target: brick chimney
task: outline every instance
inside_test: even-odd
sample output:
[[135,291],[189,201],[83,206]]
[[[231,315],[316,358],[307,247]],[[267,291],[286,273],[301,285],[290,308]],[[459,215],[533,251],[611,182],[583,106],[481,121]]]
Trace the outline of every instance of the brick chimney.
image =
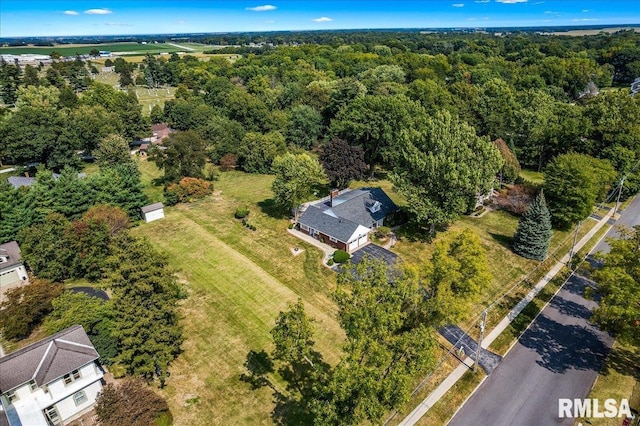
[[333,206],[333,199],[338,196],[340,191],[337,189],[332,189],[330,193],[330,204],[332,208]]

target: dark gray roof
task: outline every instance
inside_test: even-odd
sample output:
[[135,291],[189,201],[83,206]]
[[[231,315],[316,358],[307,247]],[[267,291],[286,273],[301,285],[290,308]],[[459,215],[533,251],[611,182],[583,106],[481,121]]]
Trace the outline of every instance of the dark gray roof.
[[4,393],[34,379],[39,386],[49,383],[99,358],[98,354],[81,325],[76,325],[23,348],[4,357],[0,358],[0,393]]
[[[36,177],[14,176],[10,176],[7,180],[14,188],[18,188],[24,186],[32,186],[36,181]],[[86,173],[78,173],[78,178],[83,179],[87,177]],[[53,177],[55,180],[59,179],[61,175],[56,173],[52,173]]]
[[7,243],[0,244],[0,257],[4,258],[6,255],[7,259],[5,262],[0,263],[0,271],[14,267],[16,265],[22,264],[22,261],[20,253],[20,249],[16,241],[11,241]]
[[[351,221],[370,228],[372,227],[373,223],[385,217],[389,214],[399,209],[381,188],[358,188],[360,189],[350,190],[343,193],[333,199],[333,208],[330,199],[315,205],[315,206],[331,214]],[[367,207],[377,201],[380,203],[380,210],[374,213],[370,212]]]
[[33,177],[15,176],[10,176],[7,180],[14,188],[18,188],[24,186],[32,186],[35,182],[35,178]]
[[160,202],[141,207],[141,211],[144,213],[148,213],[154,211],[159,210],[163,208],[163,204]]
[[354,234],[359,225],[357,223],[344,219],[334,217],[315,206],[309,206],[299,219],[299,223],[306,225],[324,234],[335,238],[339,241],[346,243],[348,243],[349,238]]

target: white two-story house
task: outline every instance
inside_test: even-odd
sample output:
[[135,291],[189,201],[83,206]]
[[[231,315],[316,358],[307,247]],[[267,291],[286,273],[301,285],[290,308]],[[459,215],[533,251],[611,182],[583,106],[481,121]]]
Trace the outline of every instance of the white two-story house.
[[0,358],[0,426],[38,426],[63,425],[81,416],[91,410],[102,387],[103,371],[97,360],[99,356],[82,327],[77,325]]

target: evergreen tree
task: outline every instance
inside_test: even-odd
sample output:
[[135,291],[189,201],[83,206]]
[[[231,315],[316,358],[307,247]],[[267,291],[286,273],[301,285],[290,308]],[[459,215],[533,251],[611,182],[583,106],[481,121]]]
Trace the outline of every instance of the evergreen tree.
[[528,209],[521,217],[516,232],[514,236],[513,247],[514,252],[528,259],[541,260],[545,259],[550,240],[552,233],[551,216],[546,204],[543,191],[541,191],[531,204]]

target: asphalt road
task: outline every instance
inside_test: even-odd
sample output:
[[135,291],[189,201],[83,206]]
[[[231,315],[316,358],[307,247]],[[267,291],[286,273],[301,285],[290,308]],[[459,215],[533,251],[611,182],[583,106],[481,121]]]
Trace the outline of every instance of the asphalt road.
[[[515,425],[519,426],[574,425],[574,418],[559,418],[559,398],[586,398],[613,344],[613,338],[590,324],[588,320],[596,303],[584,298],[584,289],[594,283],[575,274],[536,319],[498,366],[459,410],[449,424],[453,426],[490,426]],[[640,224],[640,195],[622,214],[617,223],[628,226]],[[598,244],[596,251],[609,249],[606,244]],[[617,230],[613,229],[606,236],[615,236]]]

